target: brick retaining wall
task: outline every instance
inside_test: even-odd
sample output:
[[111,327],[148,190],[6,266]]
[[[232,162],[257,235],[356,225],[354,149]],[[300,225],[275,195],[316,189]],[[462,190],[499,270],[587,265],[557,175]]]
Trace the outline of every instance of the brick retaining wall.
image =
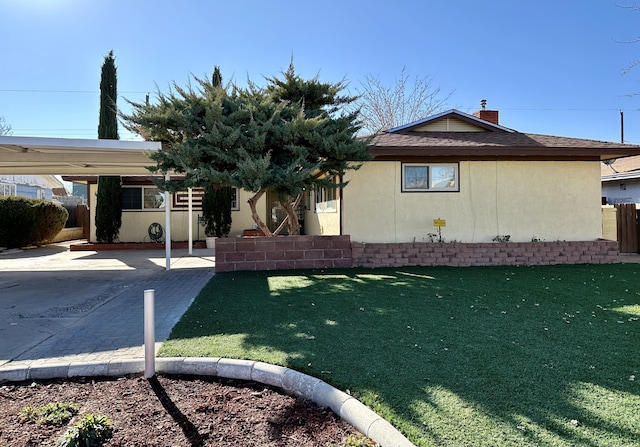
[[605,240],[572,242],[562,241],[553,242],[505,243],[367,243],[351,242],[349,236],[298,236],[294,237],[262,237],[218,238],[216,244],[216,272],[248,270],[274,270],[322,268],[425,266],[479,266],[504,265],[596,264],[617,262],[619,253],[618,242]]
[[605,240],[573,242],[575,241],[537,242],[519,243],[515,242],[503,243],[404,243],[386,244],[352,243],[352,253],[354,265],[366,267],[409,266],[470,266],[584,264],[589,263],[596,264],[617,262],[619,253],[618,242]]
[[289,236],[287,237],[252,237],[220,238],[216,239],[216,272],[221,272],[247,270],[274,270],[352,267],[351,244],[349,236]]

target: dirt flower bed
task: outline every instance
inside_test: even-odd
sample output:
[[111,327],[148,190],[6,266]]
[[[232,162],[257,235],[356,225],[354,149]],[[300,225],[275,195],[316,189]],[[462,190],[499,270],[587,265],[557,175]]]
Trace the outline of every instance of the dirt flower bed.
[[[149,381],[139,376],[116,379],[100,378],[83,378],[76,380],[39,381],[30,383],[0,385],[0,446],[35,446],[52,445],[76,421],[88,414],[107,416],[112,422],[113,436],[104,446],[189,446],[309,446],[314,447],[337,446],[350,434],[357,434],[353,427],[342,421],[330,410],[323,409],[311,402],[283,394],[263,384],[218,379],[169,376],[160,376]],[[27,406],[41,407],[51,403],[78,403],[78,412],[68,424],[59,427],[34,423],[20,423],[18,413]]]

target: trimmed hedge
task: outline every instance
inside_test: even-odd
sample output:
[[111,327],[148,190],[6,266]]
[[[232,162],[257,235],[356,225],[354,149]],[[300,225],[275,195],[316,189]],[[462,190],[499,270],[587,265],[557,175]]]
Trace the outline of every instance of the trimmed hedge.
[[50,241],[63,229],[68,217],[68,213],[65,208],[58,204],[38,199],[33,199],[22,197],[11,196],[0,198],[0,246],[11,248],[17,248],[36,245],[42,245]]

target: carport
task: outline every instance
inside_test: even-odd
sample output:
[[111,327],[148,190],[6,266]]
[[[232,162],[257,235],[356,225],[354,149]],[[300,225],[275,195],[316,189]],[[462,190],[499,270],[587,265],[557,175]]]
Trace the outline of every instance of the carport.
[[[129,141],[98,139],[77,139],[11,136],[0,136],[0,175],[18,175],[22,174],[37,175],[151,175],[146,167],[154,164],[149,157],[149,152],[161,150],[161,142],[145,141]],[[170,202],[169,193],[165,191],[165,236],[166,270],[170,270],[171,251]],[[191,254],[193,239],[191,228],[192,210],[191,190],[189,190],[189,254]]]

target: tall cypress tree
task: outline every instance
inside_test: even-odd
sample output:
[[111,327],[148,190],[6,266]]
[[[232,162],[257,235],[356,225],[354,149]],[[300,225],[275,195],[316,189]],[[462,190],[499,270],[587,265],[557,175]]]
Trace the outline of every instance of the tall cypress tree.
[[[98,180],[98,187],[96,211],[96,237],[98,242],[113,243],[118,237],[122,221],[121,190],[121,176],[100,176]],[[98,134],[98,139],[111,139],[118,140],[117,105],[117,75],[113,50],[105,57],[101,72],[100,91],[100,104]]]

